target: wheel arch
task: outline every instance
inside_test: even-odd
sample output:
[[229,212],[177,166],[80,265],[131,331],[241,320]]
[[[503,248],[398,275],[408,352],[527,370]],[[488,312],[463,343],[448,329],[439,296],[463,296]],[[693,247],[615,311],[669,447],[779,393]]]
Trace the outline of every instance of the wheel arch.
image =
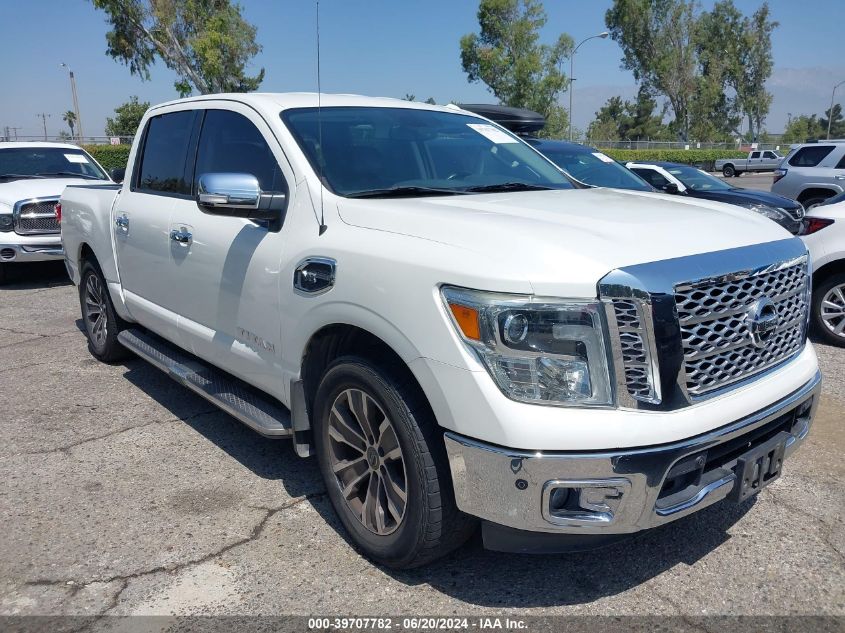
[[805,201],[817,196],[830,197],[837,194],[838,192],[831,188],[812,186],[802,190],[798,196],[797,201],[803,204]]
[[415,391],[427,405],[431,406],[429,400],[406,360],[383,338],[360,326],[347,323],[332,323],[323,326],[312,334],[304,347],[300,361],[300,378],[304,394],[305,404],[309,419],[314,409],[314,400],[320,380],[326,369],[334,360],[343,356],[358,356],[375,364],[389,373],[391,378],[404,387]]
[[845,273],[845,259],[837,259],[826,263],[817,269],[813,271],[813,279],[812,281],[814,289],[832,275]]

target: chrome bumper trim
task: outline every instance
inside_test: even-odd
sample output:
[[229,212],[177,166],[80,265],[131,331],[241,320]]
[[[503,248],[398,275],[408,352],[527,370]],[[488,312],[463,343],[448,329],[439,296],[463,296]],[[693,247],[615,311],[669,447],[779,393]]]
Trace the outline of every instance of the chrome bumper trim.
[[[24,244],[5,244],[0,242],[0,263],[22,263],[63,259],[64,253],[61,243],[50,243],[40,244],[36,243]],[[10,248],[14,253],[14,257],[3,257],[2,252]]]
[[[821,375],[818,371],[813,379],[792,394],[756,413],[703,435],[676,443],[623,451],[557,452],[549,453],[502,448],[448,432],[444,434],[457,505],[464,512],[497,524],[517,529],[552,533],[597,534],[630,533],[664,524],[697,511],[727,497],[736,481],[732,462],[705,472],[699,487],[690,497],[669,506],[658,506],[658,498],[668,473],[680,461],[746,434],[799,407],[812,398],[812,407],[794,425],[786,445],[785,457],[789,457],[806,437],[819,401]],[[549,511],[550,490],[556,487],[579,487],[579,483],[616,492],[598,500],[598,510],[607,509],[588,517],[573,512],[570,518],[559,518]]]

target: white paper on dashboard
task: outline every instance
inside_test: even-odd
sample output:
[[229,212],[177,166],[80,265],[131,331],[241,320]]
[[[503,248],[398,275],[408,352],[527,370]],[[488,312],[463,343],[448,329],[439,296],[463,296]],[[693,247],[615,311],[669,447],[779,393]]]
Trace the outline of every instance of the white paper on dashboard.
[[490,124],[466,124],[471,128],[492,142],[497,144],[514,143],[518,143],[517,139],[512,137]]
[[602,161],[608,163],[614,163],[613,159],[604,154],[600,152],[593,152],[593,155]]
[[89,163],[88,159],[84,155],[78,154],[64,154],[67,161],[71,163],[82,163],[86,164]]

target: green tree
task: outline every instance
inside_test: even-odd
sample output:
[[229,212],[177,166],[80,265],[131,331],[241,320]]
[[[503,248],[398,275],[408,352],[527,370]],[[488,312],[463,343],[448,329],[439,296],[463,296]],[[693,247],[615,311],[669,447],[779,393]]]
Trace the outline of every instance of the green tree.
[[605,21],[611,36],[623,50],[623,67],[631,71],[637,81],[652,93],[663,95],[667,98],[674,114],[673,128],[683,139],[688,139],[690,132],[690,105],[698,88],[696,54],[694,36],[695,25],[694,2],[690,0],[614,0],[613,6],[606,12]]
[[256,28],[243,19],[240,6],[227,0],[91,0],[95,7],[105,12],[112,29],[107,34],[107,53],[128,66],[131,72],[149,81],[151,68],[158,58],[180,77],[175,86],[181,96],[188,96],[194,89],[202,94],[221,92],[245,92],[257,89],[264,78],[264,68],[256,76],[247,76],[245,66],[262,48],[255,42]]
[[139,102],[138,97],[133,95],[130,100],[117,107],[114,111],[116,116],[113,118],[107,117],[106,122],[105,131],[108,136],[134,136],[136,133],[143,116],[150,106],[150,102]]
[[568,86],[569,80],[560,68],[571,53],[574,41],[568,34],[560,34],[553,45],[540,44],[540,31],[548,20],[540,0],[481,0],[477,15],[481,32],[464,35],[460,42],[462,66],[470,82],[482,81],[501,103],[508,106],[527,108],[543,114],[547,122],[542,134],[554,137],[563,135],[568,123],[566,111],[557,103],[560,93]]
[[771,75],[773,66],[771,35],[779,23],[768,18],[770,13],[768,3],[764,2],[751,18],[744,21],[742,37],[741,54],[739,58],[739,76],[733,86],[735,90],[738,109],[747,118],[749,125],[749,135],[751,140],[758,140],[766,117],[769,112],[773,97],[767,90],[765,84]]
[[74,136],[74,130],[76,122],[76,114],[72,111],[66,111],[62,116],[62,120],[67,124],[70,130],[70,137],[73,138]]
[[663,114],[655,114],[656,102],[642,86],[638,92],[636,102],[624,101],[619,96],[611,97],[597,113],[587,132],[589,138],[599,140],[616,140],[665,139],[669,137],[670,133],[662,121]]
[[826,133],[826,124],[823,128],[816,115],[802,115],[791,118],[785,130],[781,140],[785,143],[799,143],[814,139],[823,138]]
[[818,137],[826,139],[829,120],[832,116],[830,123],[830,138],[841,138],[845,137],[845,120],[843,120],[842,105],[836,102],[833,107],[831,116],[831,109],[826,109],[823,117],[819,117],[820,128],[824,131]]

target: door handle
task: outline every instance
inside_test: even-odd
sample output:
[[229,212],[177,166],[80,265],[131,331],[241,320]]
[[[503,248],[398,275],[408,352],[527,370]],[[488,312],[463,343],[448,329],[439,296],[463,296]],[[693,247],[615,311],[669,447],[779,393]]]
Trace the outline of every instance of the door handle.
[[129,226],[129,219],[124,213],[123,215],[116,217],[114,222],[116,227],[120,230],[124,232],[128,232]]
[[170,233],[170,239],[182,245],[187,245],[191,243],[192,239],[192,233],[182,230],[173,229]]
[[840,176],[835,176],[835,179],[838,180],[845,180],[845,175],[838,175]]

